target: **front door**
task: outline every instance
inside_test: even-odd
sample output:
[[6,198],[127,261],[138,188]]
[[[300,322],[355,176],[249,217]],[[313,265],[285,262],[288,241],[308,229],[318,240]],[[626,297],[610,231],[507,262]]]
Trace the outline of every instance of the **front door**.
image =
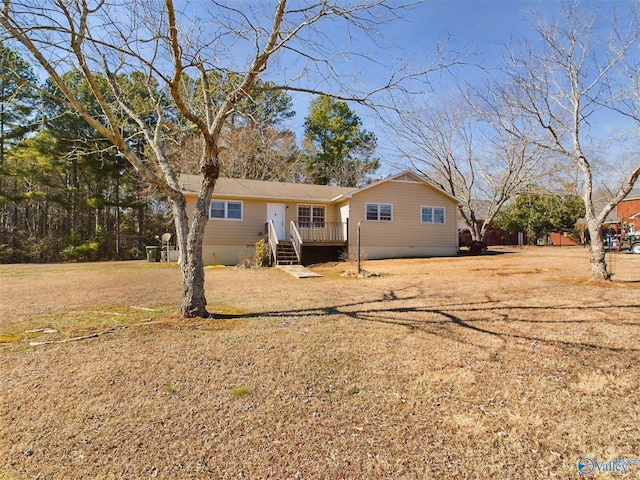
[[349,240],[348,235],[348,226],[349,214],[350,210],[349,208],[349,204],[340,207],[340,219],[342,223],[342,227],[343,229],[342,233],[343,235],[342,240],[346,242],[347,241]]
[[285,211],[286,209],[284,204],[267,203],[267,221],[273,221],[278,240],[285,240]]

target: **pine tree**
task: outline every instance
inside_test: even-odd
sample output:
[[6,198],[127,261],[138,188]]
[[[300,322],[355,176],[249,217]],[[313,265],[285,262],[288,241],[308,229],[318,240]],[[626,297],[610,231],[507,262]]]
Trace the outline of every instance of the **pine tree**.
[[373,173],[379,168],[379,160],[373,156],[377,143],[375,135],[363,129],[361,120],[349,107],[346,102],[339,101],[327,96],[319,96],[311,101],[308,115],[304,122],[305,135],[304,142],[306,170],[310,182],[318,184],[355,187],[366,183],[368,175]]

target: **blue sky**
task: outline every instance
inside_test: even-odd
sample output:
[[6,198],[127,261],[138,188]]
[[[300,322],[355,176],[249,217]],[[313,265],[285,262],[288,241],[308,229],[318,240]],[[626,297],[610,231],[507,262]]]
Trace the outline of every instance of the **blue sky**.
[[[438,42],[448,37],[451,48],[465,54],[472,53],[476,54],[473,58],[486,67],[494,65],[503,43],[508,43],[512,35],[516,35],[529,30],[530,13],[538,9],[548,10],[557,7],[558,3],[554,0],[539,1],[525,0],[431,0],[425,3],[415,6],[404,18],[385,26],[380,32],[389,48],[380,52],[382,56],[389,56],[388,61],[392,61],[394,56],[409,59],[423,56],[422,60],[426,62]],[[294,95],[294,108],[298,114],[293,126],[297,131],[304,121],[310,97],[302,95]],[[383,80],[385,70],[374,65],[367,80],[371,83]],[[453,72],[457,76],[473,75],[474,68],[470,68]],[[363,42],[357,45],[368,53],[375,51],[370,43]],[[365,111],[353,106],[363,118],[369,114]],[[436,80],[438,76],[434,75],[432,79]]]
[[436,40],[450,35],[457,45],[467,45],[482,51],[493,51],[501,41],[508,41],[511,34],[523,30],[528,25],[524,15],[535,10],[537,6],[554,5],[552,1],[543,2],[527,0],[430,0],[424,4],[417,6],[405,25],[399,25],[397,41],[408,49],[413,45]]
[[[380,58],[389,57],[383,63],[393,60],[394,55],[409,58],[419,56],[426,51],[426,60],[438,41],[449,36],[450,48],[465,54],[474,54],[469,60],[486,68],[497,67],[505,45],[510,43],[512,38],[521,36],[534,38],[531,24],[534,20],[534,12],[538,13],[551,20],[562,5],[559,0],[431,0],[416,6],[403,19],[384,26],[381,32],[389,48],[380,51]],[[476,67],[463,67],[443,76],[433,75],[433,90],[436,95],[444,93],[453,80],[473,80],[481,71]],[[350,105],[361,116],[365,128],[377,135],[379,148],[378,155],[384,160],[393,153],[385,149],[384,128],[380,126],[372,112],[357,105]],[[295,95],[293,104],[297,114],[291,127],[297,132],[299,141],[303,135],[302,127],[311,97]],[[583,0],[581,5],[590,7],[597,3],[601,8],[600,18],[604,21],[612,4],[622,11],[632,4],[632,0],[619,0],[599,2],[595,0]],[[384,68],[372,64],[363,76],[363,80],[371,82],[381,81],[385,74]],[[608,121],[598,124],[596,131],[611,135],[610,128],[619,129],[619,123]],[[363,42],[355,44],[369,54],[374,50],[371,44]]]
[[[430,0],[422,4],[416,6],[401,19],[385,26],[380,32],[388,48],[380,52],[381,56],[388,56],[386,62],[393,61],[393,57],[420,58],[427,63],[437,43],[448,37],[450,48],[465,54],[474,53],[473,60],[487,67],[494,66],[504,43],[509,43],[511,36],[528,32],[532,12],[538,10],[547,12],[558,7],[557,0]],[[293,95],[296,115],[291,124],[301,141],[303,133],[302,125],[307,114],[310,95]],[[382,133],[370,111],[356,105],[350,105],[363,119],[365,128],[375,132],[379,139],[379,144],[384,141]],[[366,75],[369,82],[383,81],[385,69],[373,65]],[[450,72],[457,77],[472,77],[479,70],[469,67]],[[440,75],[433,75],[432,79],[436,82],[435,88],[446,88],[446,82],[453,77],[447,73],[443,78],[444,82],[439,84]],[[356,45],[367,53],[374,51],[371,43],[363,42]]]
[[[341,72],[347,73],[346,84],[366,84],[367,89],[384,84],[389,71],[399,59],[416,59],[424,64],[429,64],[438,41],[449,37],[449,48],[465,55],[474,54],[467,60],[485,67],[495,66],[504,44],[508,44],[512,36],[531,34],[532,13],[537,11],[551,16],[560,6],[559,0],[429,0],[415,6],[400,19],[380,27],[381,41],[387,48],[377,48],[369,38],[358,34],[350,47],[345,44],[345,25],[339,21],[322,23],[326,50],[321,54],[330,56],[343,50],[358,50],[362,55],[351,61],[331,60]],[[222,66],[241,71],[244,63],[252,59],[254,45],[251,33],[244,41],[237,39],[236,30],[232,29],[233,35],[222,35],[219,49],[217,40],[212,42],[212,63],[219,61]],[[238,8],[241,14],[230,14],[241,32],[246,15],[267,30],[271,27],[271,16],[275,0],[230,0],[227,4]],[[187,12],[204,21],[201,27],[202,34],[213,39],[218,33],[220,26],[215,23],[219,20],[223,26],[236,25],[207,11],[211,4],[203,0],[176,0]],[[286,55],[280,60],[272,59],[263,79],[274,78],[279,84],[284,77],[301,73],[302,63],[298,54],[297,61]],[[443,94],[448,82],[453,79],[474,79],[480,72],[476,66],[453,70],[442,76],[431,75],[435,94]],[[297,133],[298,141],[302,141],[304,120],[312,96],[307,94],[292,94],[296,116],[288,126]],[[370,111],[352,103],[352,108],[361,116],[365,128],[377,134],[381,147],[385,144],[383,133]],[[315,88],[317,77],[303,75],[301,80]],[[613,0],[617,6],[624,8],[636,0]],[[308,45],[301,43],[293,44],[303,52]],[[389,2],[406,3],[412,0],[390,0]],[[595,0],[583,0],[584,4],[592,4]],[[348,72],[357,72],[352,79]],[[189,35],[192,30],[184,30]]]

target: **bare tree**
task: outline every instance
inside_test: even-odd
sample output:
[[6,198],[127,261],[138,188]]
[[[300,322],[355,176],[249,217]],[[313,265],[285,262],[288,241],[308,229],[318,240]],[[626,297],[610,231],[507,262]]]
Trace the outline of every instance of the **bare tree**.
[[[295,133],[289,130],[279,130],[270,126],[257,129],[244,125],[239,127],[225,128],[221,135],[220,143],[225,146],[220,149],[219,156],[221,167],[220,175],[229,178],[237,178],[267,181],[294,182],[304,180],[304,164],[302,154],[296,143]],[[192,136],[178,135],[171,146],[167,148],[169,156],[173,158],[178,158],[177,169],[183,173],[196,175],[200,172],[197,160],[199,153],[202,149],[203,141],[200,136]],[[183,157],[189,158],[193,161],[179,161]]]
[[513,197],[536,182],[546,171],[541,168],[543,158],[541,150],[530,142],[514,135],[504,125],[514,125],[518,119],[501,110],[501,100],[486,93],[482,96],[478,94],[471,95],[468,90],[459,92],[454,98],[433,101],[431,105],[414,106],[409,102],[399,110],[399,121],[393,127],[397,148],[413,167],[443,190],[461,200],[463,204],[459,205],[459,212],[474,241],[484,241],[487,229],[502,206]]
[[303,178],[304,166],[302,154],[296,144],[295,134],[289,130],[280,131],[273,127],[268,126],[260,129],[242,126],[237,128],[229,129],[225,135],[224,140],[226,148],[220,155],[222,163],[222,172],[225,177],[242,178],[270,181],[288,181],[292,182]]
[[[403,82],[446,65],[444,50],[439,46],[431,64],[421,71],[404,72],[401,64],[379,85],[367,85],[359,90],[342,69],[350,61],[363,57],[372,64],[381,65],[380,59],[351,49],[351,35],[357,32],[375,39],[380,26],[400,17],[405,7],[385,0],[291,2],[219,2],[174,5],[173,0],[117,0],[109,2],[81,0],[4,0],[0,9],[0,30],[6,40],[22,43],[23,48],[46,72],[61,92],[61,97],[118,150],[147,181],[167,197],[172,209],[176,225],[184,294],[181,309],[182,316],[207,316],[202,251],[202,243],[211,196],[220,171],[221,140],[226,121],[241,101],[256,92],[259,77],[271,75],[269,88],[328,95],[372,105],[376,93],[403,88]],[[176,167],[180,162],[169,157],[165,139],[167,132],[177,128],[180,118],[203,139],[198,165],[202,178],[195,210],[189,219]],[[137,72],[146,78],[149,99],[156,108],[151,114],[142,114],[119,80],[119,75]],[[63,80],[63,74],[71,69],[81,72],[100,106],[100,112],[88,111]],[[214,76],[232,73],[235,81],[227,85],[222,95],[214,95]],[[146,143],[143,153],[131,147],[132,141],[142,139]],[[135,134],[126,138],[124,123],[135,126]]]
[[[582,196],[585,205],[587,226],[591,240],[590,270],[593,280],[610,280],[611,274],[606,263],[601,228],[607,216],[632,188],[640,174],[640,161],[628,169],[608,202],[600,208],[594,200],[594,189],[597,184],[596,169],[603,153],[610,155],[606,178],[611,182],[619,170],[614,157],[621,155],[621,145],[611,145],[612,135],[605,135],[607,126],[624,123],[625,119],[639,120],[638,111],[640,99],[635,96],[640,65],[637,54],[640,31],[638,14],[633,3],[625,3],[623,15],[618,15],[616,11],[600,11],[576,1],[568,1],[562,4],[562,13],[553,15],[553,22],[537,15],[533,28],[537,38],[532,42],[523,41],[509,50],[505,70],[510,80],[510,86],[504,89],[504,97],[513,109],[536,122],[539,129],[537,135],[527,138],[540,146],[565,158],[581,174]],[[513,134],[528,136],[514,129]]]

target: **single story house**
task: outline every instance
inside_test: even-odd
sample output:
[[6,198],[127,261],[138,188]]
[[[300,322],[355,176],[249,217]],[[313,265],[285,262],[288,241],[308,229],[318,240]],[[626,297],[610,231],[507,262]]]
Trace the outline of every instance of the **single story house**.
[[[337,258],[341,251],[356,255],[359,224],[361,254],[370,259],[456,255],[458,247],[457,210],[459,201],[414,172],[406,171],[358,188],[221,178],[217,181],[210,206],[209,217],[203,240],[203,256],[205,265],[216,264],[236,265],[242,256],[252,254],[255,243],[264,238],[268,239],[273,251],[277,251],[276,263],[310,263]],[[186,197],[188,211],[194,209],[201,180],[199,176],[181,175],[180,183]]]
[[640,231],[640,188],[633,188],[625,198],[616,206],[616,214],[620,223],[624,224],[626,232],[636,232]]

